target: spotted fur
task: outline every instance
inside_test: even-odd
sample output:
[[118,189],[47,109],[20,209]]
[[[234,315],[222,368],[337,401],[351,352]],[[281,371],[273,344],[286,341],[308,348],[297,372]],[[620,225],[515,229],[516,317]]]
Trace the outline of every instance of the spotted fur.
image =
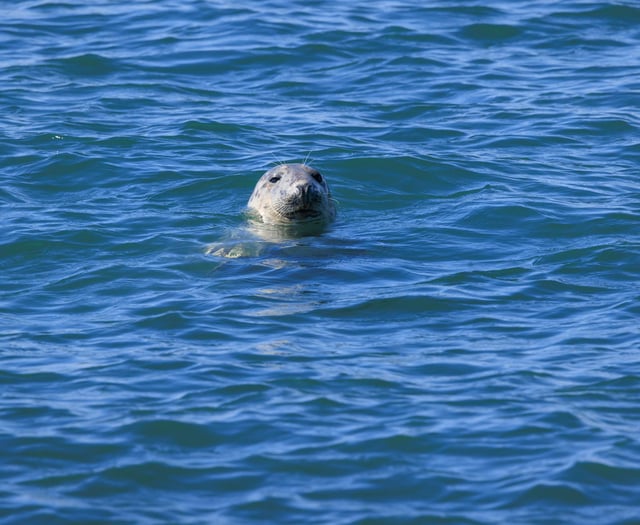
[[305,164],[284,164],[275,167],[265,173],[258,181],[248,203],[249,210],[258,215],[263,222],[269,224],[289,224],[313,222],[330,222],[334,219],[336,214],[335,205],[326,181],[319,171]]

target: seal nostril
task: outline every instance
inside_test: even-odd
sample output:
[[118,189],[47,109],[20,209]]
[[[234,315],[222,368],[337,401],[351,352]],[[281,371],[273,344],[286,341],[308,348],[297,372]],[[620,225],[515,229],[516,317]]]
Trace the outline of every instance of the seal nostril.
[[307,203],[308,202],[309,194],[309,186],[305,185],[304,185],[300,187],[300,192],[303,202]]
[[308,184],[304,184],[299,187],[300,197],[302,202],[304,206],[310,205],[313,199],[314,191],[313,187]]

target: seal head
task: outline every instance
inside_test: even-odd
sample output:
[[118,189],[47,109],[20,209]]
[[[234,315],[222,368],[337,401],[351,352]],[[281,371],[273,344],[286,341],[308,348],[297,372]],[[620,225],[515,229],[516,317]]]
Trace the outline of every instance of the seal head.
[[274,224],[293,225],[299,223],[327,223],[332,221],[336,214],[335,205],[326,181],[319,171],[305,164],[284,164],[273,168],[265,173],[258,181],[248,202],[248,209],[258,215],[264,224]]

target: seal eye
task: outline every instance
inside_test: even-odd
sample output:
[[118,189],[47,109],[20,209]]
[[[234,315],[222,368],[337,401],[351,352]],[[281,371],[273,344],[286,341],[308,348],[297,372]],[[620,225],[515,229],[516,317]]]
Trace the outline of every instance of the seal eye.
[[274,183],[274,184],[278,182],[281,178],[281,176],[277,175],[279,176],[274,176],[269,179],[269,182]]
[[322,175],[318,172],[314,172],[313,174],[312,172],[312,176],[318,183],[322,183],[323,182],[323,178]]

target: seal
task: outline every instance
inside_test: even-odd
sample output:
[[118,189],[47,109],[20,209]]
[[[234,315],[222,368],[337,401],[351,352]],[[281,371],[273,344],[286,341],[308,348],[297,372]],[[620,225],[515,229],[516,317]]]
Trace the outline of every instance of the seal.
[[282,164],[267,171],[258,181],[249,199],[247,206],[250,212],[265,224],[282,225],[295,225],[301,223],[312,223],[327,224],[334,220],[336,213],[335,205],[326,181],[319,171],[305,164]]
[[319,171],[305,164],[283,164],[270,169],[258,180],[247,204],[248,219],[246,227],[233,230],[225,240],[208,245],[205,254],[228,258],[258,256],[275,247],[281,247],[295,239],[321,233],[327,225],[335,219],[336,208],[326,181]]

